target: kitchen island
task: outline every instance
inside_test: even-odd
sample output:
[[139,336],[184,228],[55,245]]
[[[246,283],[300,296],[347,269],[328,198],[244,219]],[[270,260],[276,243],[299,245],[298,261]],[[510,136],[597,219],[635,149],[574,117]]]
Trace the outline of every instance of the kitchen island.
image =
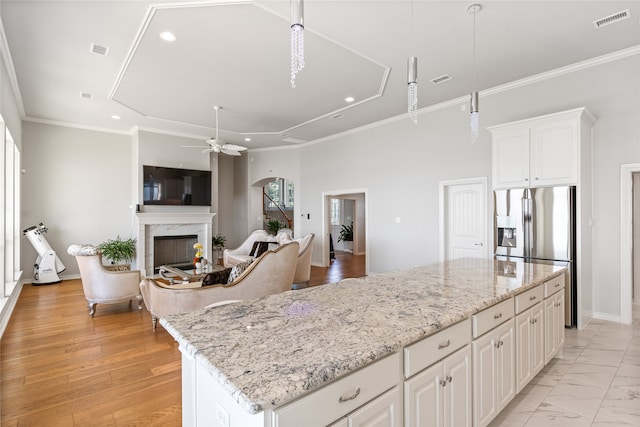
[[[491,307],[511,307],[511,314],[505,313],[504,321],[514,317],[512,300],[521,293],[541,288],[550,280],[563,276],[564,267],[510,261],[463,259],[416,268],[406,271],[390,272],[297,291],[292,291],[256,300],[240,302],[161,319],[161,323],[178,342],[183,356],[183,420],[185,425],[286,425],[300,415],[295,405],[314,395],[317,413],[304,412],[306,418],[296,420],[303,425],[325,425],[345,418],[330,407],[322,408],[324,390],[342,382],[354,391],[335,400],[346,410],[356,409],[369,398],[377,397],[376,384],[366,388],[349,382],[350,377],[380,366],[362,379],[379,376],[385,392],[396,384],[395,389],[401,388],[403,380],[415,374],[420,368],[408,368],[411,344],[428,343],[434,334],[460,330],[466,335],[460,346],[470,349],[471,338],[484,323],[473,316]],[[453,337],[438,345],[453,349],[457,338]],[[394,398],[395,412],[404,412],[398,405],[399,391]]]

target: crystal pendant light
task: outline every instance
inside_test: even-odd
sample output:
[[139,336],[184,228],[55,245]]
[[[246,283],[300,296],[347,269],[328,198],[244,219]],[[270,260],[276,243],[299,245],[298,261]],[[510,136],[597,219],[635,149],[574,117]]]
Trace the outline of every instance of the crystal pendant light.
[[473,14],[473,87],[474,91],[470,95],[470,107],[471,119],[470,123],[471,133],[471,143],[474,144],[477,140],[479,136],[479,95],[476,89],[476,39],[475,35],[476,31],[475,26],[475,21],[476,13],[481,10],[481,4],[473,4],[468,7],[468,12]]
[[408,86],[408,114],[410,119],[416,124],[418,124],[417,112],[418,108],[418,98],[417,75],[417,64],[418,60],[416,56],[412,56],[408,58],[407,64]]
[[291,0],[290,7],[291,5],[291,74],[290,79],[291,87],[295,89],[296,85],[295,82],[296,74],[303,69],[305,65],[304,56],[304,11],[303,0]]
[[[417,72],[418,58],[414,56],[410,56],[407,61],[407,70],[408,92],[408,116],[417,126],[418,122],[417,112],[418,108],[418,99]],[[411,49],[413,52],[414,26],[414,5],[412,0],[411,5]]]

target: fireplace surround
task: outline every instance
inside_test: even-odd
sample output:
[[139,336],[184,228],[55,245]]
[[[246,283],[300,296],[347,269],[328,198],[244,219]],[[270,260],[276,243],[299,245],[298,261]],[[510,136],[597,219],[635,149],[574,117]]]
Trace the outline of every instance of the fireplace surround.
[[215,213],[199,213],[195,212],[177,213],[143,213],[136,213],[137,225],[137,239],[138,245],[136,259],[136,268],[140,269],[146,277],[154,277],[154,236],[174,236],[193,235],[197,236],[197,241],[203,245],[205,258],[212,260],[212,247],[213,227],[212,223]]

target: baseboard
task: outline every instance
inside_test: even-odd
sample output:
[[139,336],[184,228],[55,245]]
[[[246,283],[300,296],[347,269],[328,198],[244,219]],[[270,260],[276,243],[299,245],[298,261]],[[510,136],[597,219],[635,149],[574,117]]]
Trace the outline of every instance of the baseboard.
[[596,312],[592,312],[592,317],[595,319],[604,320],[614,322],[621,323],[621,316],[619,315],[612,315],[612,314]]
[[0,312],[0,338],[2,337],[7,326],[20,294],[23,286],[24,281],[20,280],[17,284],[13,291],[6,301],[2,308]]

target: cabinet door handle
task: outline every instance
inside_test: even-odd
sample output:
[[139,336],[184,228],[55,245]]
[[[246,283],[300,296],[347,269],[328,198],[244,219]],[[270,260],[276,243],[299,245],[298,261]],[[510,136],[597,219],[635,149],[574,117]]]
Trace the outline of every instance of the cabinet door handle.
[[535,177],[535,180],[539,180],[539,177]]
[[500,348],[500,341],[498,341],[497,343],[496,341],[495,347],[496,349]]
[[479,242],[480,243],[474,243],[474,245],[479,246],[483,246],[483,243]]
[[354,393],[351,395],[347,397],[343,397],[341,396],[338,401],[340,402],[338,403],[343,403],[354,399],[359,395],[361,390],[359,389],[361,388],[357,387]]
[[438,349],[443,349],[449,346],[450,345],[450,341],[448,338],[446,341],[441,343],[438,345]]
[[529,181],[529,179],[527,178],[525,178],[524,181]]
[[556,289],[558,286],[559,288],[561,284],[560,283],[556,283],[555,285]]
[[502,313],[501,312],[499,313],[494,315],[494,320],[498,319],[502,317]]
[[536,298],[535,294],[534,296],[532,296],[528,299],[531,301],[535,300]]
[[448,375],[450,376],[447,376],[446,380],[450,383],[452,382],[452,376]]
[[446,385],[446,380],[440,380],[440,382],[439,382],[442,387],[445,387]]

